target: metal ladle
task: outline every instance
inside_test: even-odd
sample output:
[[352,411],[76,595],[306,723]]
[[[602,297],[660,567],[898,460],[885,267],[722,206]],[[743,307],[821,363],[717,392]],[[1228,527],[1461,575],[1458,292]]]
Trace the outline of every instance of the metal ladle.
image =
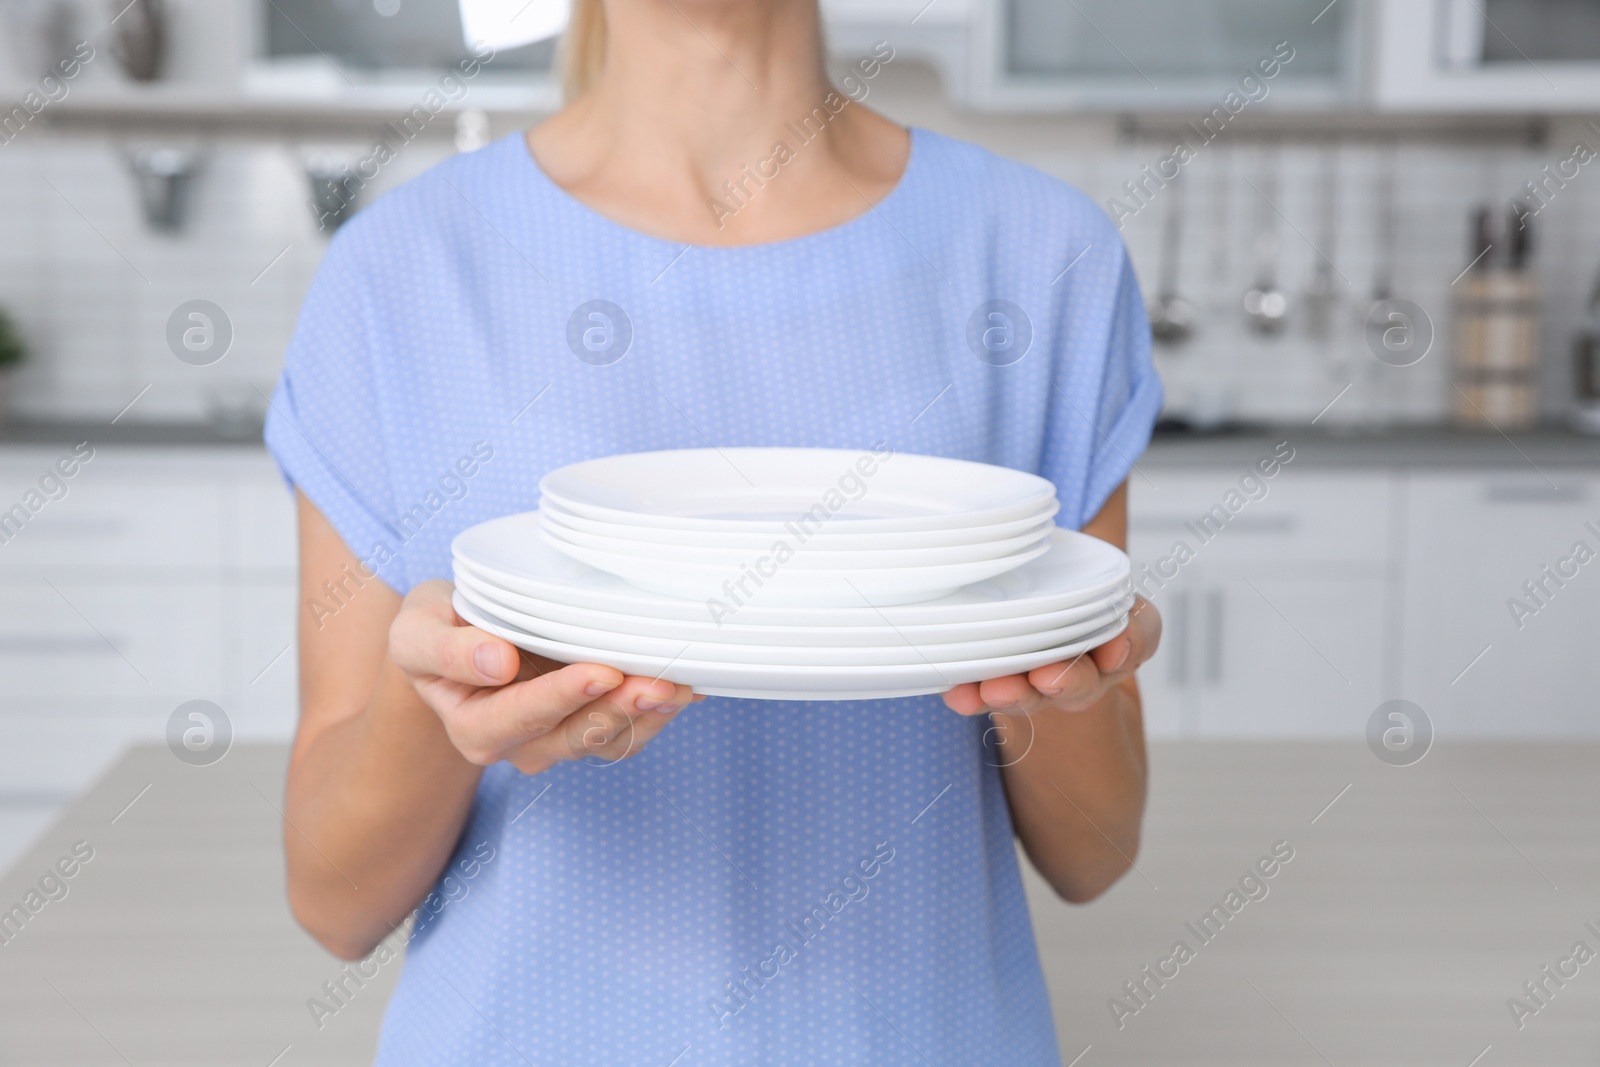
[[1170,184],[1169,201],[1163,233],[1163,245],[1157,297],[1150,307],[1149,315],[1152,337],[1157,344],[1176,347],[1192,335],[1196,313],[1194,305],[1177,294],[1184,211],[1184,184],[1181,175]]
[[127,151],[124,156],[136,182],[144,218],[149,227],[158,232],[174,234],[183,230],[189,216],[195,178],[203,164],[203,157],[196,148],[165,146]]
[[1257,276],[1255,284],[1244,296],[1243,305],[1251,329],[1264,336],[1276,335],[1281,332],[1286,323],[1289,307],[1288,297],[1277,285],[1279,247],[1276,212],[1274,200],[1277,194],[1278,160],[1274,149],[1270,156],[1267,172],[1259,198],[1259,228],[1256,240]]
[[1314,339],[1327,340],[1332,336],[1341,295],[1335,277],[1334,257],[1336,253],[1339,203],[1339,155],[1336,148],[1330,147],[1323,154],[1318,194],[1320,219],[1316,262],[1304,299],[1306,332]]

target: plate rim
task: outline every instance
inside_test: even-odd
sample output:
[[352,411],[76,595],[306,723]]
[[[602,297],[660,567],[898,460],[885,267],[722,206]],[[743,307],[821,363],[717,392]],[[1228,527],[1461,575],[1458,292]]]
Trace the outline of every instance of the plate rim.
[[[753,453],[826,454],[836,458],[847,473],[861,457],[873,454],[867,449],[839,449],[833,448],[736,446],[727,448],[693,448],[642,450],[578,460],[546,472],[538,482],[540,498],[553,497],[570,511],[605,521],[639,524],[685,529],[738,530],[781,532],[783,523],[772,520],[745,520],[666,515],[615,507],[576,498],[559,486],[560,481],[576,479],[582,484],[581,468],[605,463],[624,464],[637,457],[696,457],[714,468],[717,462],[736,467],[734,457]],[[891,453],[892,458],[911,458],[918,463],[986,467],[1005,472],[1005,477],[1015,477],[1021,485],[1033,485],[1034,491],[1009,504],[986,509],[889,518],[848,520],[854,524],[871,524],[869,528],[856,530],[862,533],[910,531],[985,524],[983,516],[1008,512],[1026,504],[1034,506],[1057,495],[1055,484],[1033,472],[980,461],[915,453]]]
[[[1118,621],[1067,645],[1009,657],[996,657],[923,666],[952,687],[972,681],[1025,672],[1081,653],[1113,639],[1127,628],[1129,617],[1124,615]],[[763,675],[787,675],[802,671],[831,675],[845,681],[868,681],[878,678],[893,678],[918,670],[918,665],[846,666],[820,671],[814,668],[752,664],[729,664],[633,654],[605,654],[614,659],[625,657],[637,661],[652,660],[667,663],[654,677],[668,679],[669,671],[682,677],[685,671],[707,670],[759,679]],[[452,593],[452,603],[458,615],[471,624],[526,650],[561,660],[568,649],[583,655],[587,650],[563,642],[551,641],[526,634],[509,635],[511,631],[488,620],[476,621],[460,610],[463,604],[458,594]],[[558,647],[564,651],[553,654],[520,644],[517,637],[540,642],[547,648]],[[591,659],[574,658],[570,662],[599,662]],[[951,674],[975,677],[945,678],[946,670]],[[470,604],[465,604],[471,615],[479,615]],[[616,667],[624,673],[630,673],[626,668]],[[694,686],[691,681],[676,683]]]
[[[1002,653],[953,659],[936,659],[940,645],[963,645],[984,644],[1000,641],[1014,641],[1023,643],[1047,633],[1079,629],[1090,622],[1099,623],[1070,636],[1063,634],[1060,639],[1045,645],[1051,647],[1066,644],[1099,630],[1127,613],[1120,603],[1086,619],[1041,631],[996,637],[921,644],[907,643],[899,645],[888,644],[869,647],[903,652],[906,648],[931,665],[952,662],[961,662],[965,659],[992,659],[1024,652]],[[670,643],[672,639],[630,634],[608,634],[594,628],[543,620],[509,608],[501,608],[521,618],[507,618],[475,599],[472,591],[458,587],[457,592],[490,620],[497,622],[509,630],[549,640],[606,653],[653,656],[660,655],[654,652],[629,652],[625,650],[603,648],[599,642],[550,636],[531,629],[521,619],[526,618],[536,624],[542,622],[605,636]],[[750,651],[754,655],[773,653],[793,648],[801,648],[820,657],[830,652],[854,651],[862,647],[849,645],[817,646],[749,645],[725,642],[689,641],[681,654],[703,662],[733,663],[764,662],[759,659],[746,660],[696,657],[690,651],[691,647],[703,652],[711,646],[718,646],[718,656],[724,654],[721,649],[732,648]],[[826,665],[773,663],[772,666],[795,667],[819,666],[829,669]],[[870,664],[853,664],[853,666],[865,666]]]

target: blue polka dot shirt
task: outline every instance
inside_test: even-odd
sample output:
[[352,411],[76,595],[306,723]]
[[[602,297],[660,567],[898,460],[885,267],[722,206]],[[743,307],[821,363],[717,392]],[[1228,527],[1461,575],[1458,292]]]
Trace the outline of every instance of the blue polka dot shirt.
[[[1139,288],[1115,227],[1089,199],[1053,178],[965,143],[915,129],[907,172],[886,199],[846,224],[792,240],[742,247],[687,246],[633,232],[585,207],[542,174],[519,134],[452,159],[385,196],[338,231],[307,298],[268,417],[267,442],[287,478],[319,508],[369,570],[401,593],[423,579],[451,576],[449,541],[465,526],[537,506],[539,477],[560,465],[621,452],[714,445],[873,448],[964,458],[1040,473],[1058,486],[1061,524],[1078,527],[1095,515],[1146,445],[1161,402]],[[612,765],[571,762],[530,777],[503,763],[485,772],[456,854],[419,911],[377,1053],[380,1065],[719,1065],[1058,1064],[1057,1043],[1024,897],[991,727],[924,697],[872,702],[762,702],[715,698],[688,707],[638,756]]]

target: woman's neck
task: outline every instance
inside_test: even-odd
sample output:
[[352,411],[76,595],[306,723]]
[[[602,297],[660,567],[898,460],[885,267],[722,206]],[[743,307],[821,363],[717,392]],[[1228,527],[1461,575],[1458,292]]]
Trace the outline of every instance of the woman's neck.
[[909,149],[905,131],[832,89],[825,74],[815,0],[615,0],[608,6],[607,55],[603,72],[591,90],[528,135],[529,150],[551,179],[587,205],[624,225],[666,239],[711,245],[736,245],[786,239],[834,226],[863,213],[891,190],[903,172]]

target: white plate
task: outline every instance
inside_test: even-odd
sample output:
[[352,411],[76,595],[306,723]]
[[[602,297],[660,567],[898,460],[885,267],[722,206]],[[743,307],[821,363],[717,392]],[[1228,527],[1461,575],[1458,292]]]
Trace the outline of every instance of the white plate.
[[1061,646],[1113,623],[1125,613],[1112,609],[1066,626],[998,638],[943,643],[860,646],[779,646],[704,642],[681,638],[648,637],[553,622],[506,608],[462,584],[457,593],[491,620],[523,633],[594,650],[596,654],[625,653],[673,658],[681,656],[707,662],[819,667],[893,665],[952,662],[1009,656]]
[[539,619],[638,636],[748,645],[829,646],[903,645],[907,642],[932,644],[1006,637],[1069,625],[1111,610],[1122,614],[1131,609],[1132,594],[1121,588],[1087,603],[1057,611],[1012,618],[951,623],[891,625],[876,616],[876,625],[820,625],[778,626],[665,619],[576,607],[509,591],[486,580],[464,566],[455,567],[455,582],[476,601],[487,601],[486,610],[495,615],[501,607]]
[[1037,524],[1019,536],[981,543],[925,548],[886,547],[872,550],[816,550],[814,537],[804,541],[791,534],[765,536],[752,548],[672,545],[573,531],[549,520],[549,513],[541,509],[538,533],[545,541],[563,552],[570,546],[644,560],[655,560],[725,568],[737,576],[741,564],[752,567],[760,558],[779,551],[793,554],[782,566],[808,570],[827,569],[838,570],[940,566],[1000,558],[1024,552],[1043,543],[1050,532],[1047,524]]
[[880,606],[918,603],[948,595],[966,585],[1000,575],[1048,552],[1048,543],[995,559],[917,567],[838,569],[799,568],[768,552],[736,566],[649,559],[566,544],[559,545],[559,551],[590,566],[612,573],[639,589],[705,604],[709,613],[713,601],[730,605],[737,599],[772,607],[821,607]]
[[528,512],[488,521],[463,531],[451,542],[456,564],[491,585],[526,596],[570,606],[652,618],[742,625],[827,626],[931,625],[1017,618],[1083,605],[1126,586],[1131,569],[1127,556],[1110,544],[1081,533],[1057,528],[1051,532],[1051,551],[1012,572],[965,587],[948,597],[909,606],[826,608],[774,608],[755,603],[734,604],[714,618],[707,605],[646,593],[607,573],[583,565],[543,543],[534,533],[535,513]]
[[540,481],[540,493],[571,513],[597,520],[659,528],[783,534],[786,523],[808,520],[811,528],[820,528],[835,520],[848,520],[857,534],[962,528],[1026,518],[1056,494],[1052,483],[1036,475],[982,463],[919,455],[824,449],[772,448],[711,448],[632,453],[575,463],[547,473]]
[[565,663],[598,662],[632,675],[665,679],[706,695],[782,700],[846,700],[879,699],[942,692],[960,684],[1025,672],[1055,662],[1066,661],[1115,637],[1127,624],[1126,618],[1064,646],[1013,656],[930,665],[926,664],[821,668],[717,663],[620,653],[606,653],[526,634],[491,621],[457,592],[454,598],[455,610],[462,619],[523,649]]
[[[1021,535],[1049,521],[1060,511],[1060,502],[1053,497],[1044,501],[1035,513],[1012,521],[951,529],[881,533],[854,533],[855,523],[842,522],[825,525],[810,538],[805,547],[831,551],[875,550],[888,546],[907,549],[932,548],[994,541]],[[770,545],[772,533],[739,533],[720,530],[688,530],[601,521],[566,512],[553,497],[541,501],[540,512],[546,522],[576,532],[668,545],[729,548],[764,549]]]

